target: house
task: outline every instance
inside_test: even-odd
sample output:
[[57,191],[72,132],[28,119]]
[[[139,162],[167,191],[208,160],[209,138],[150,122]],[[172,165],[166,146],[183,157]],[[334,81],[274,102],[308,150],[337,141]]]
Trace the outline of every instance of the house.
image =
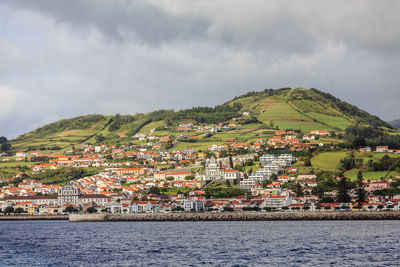
[[377,190],[381,190],[384,189],[389,188],[389,183],[385,181],[373,181],[368,184],[367,191],[372,192]]
[[325,130],[314,130],[310,131],[310,134],[313,135],[328,136],[330,136],[330,132]]
[[134,213],[159,213],[160,211],[161,205],[159,204],[155,201],[132,201],[131,208],[131,212]]
[[[194,174],[191,172],[165,172],[165,178],[173,177],[174,179],[174,181],[185,180],[186,177],[191,176]],[[158,177],[162,176],[162,174],[159,174]],[[156,178],[156,175],[155,176]]]
[[24,152],[16,152],[15,157],[22,158],[26,157],[28,155]]
[[31,202],[34,204],[43,205],[56,206],[58,202],[57,196],[45,196],[32,195],[28,196],[11,196],[5,199],[9,202],[14,203],[27,202]]
[[371,147],[365,146],[367,147],[363,147],[358,150],[361,152],[371,152],[372,151]]
[[185,148],[184,153],[185,154],[193,154],[194,153],[194,149],[192,148]]
[[229,180],[239,180],[240,178],[240,172],[238,170],[234,170],[226,169],[224,171],[224,179]]
[[245,189],[250,189],[255,185],[256,185],[258,181],[250,178],[247,178],[240,181],[240,188]]
[[377,146],[376,148],[376,152],[380,152],[383,153],[388,151],[388,146]]
[[118,168],[116,172],[117,176],[130,175],[136,175],[134,176],[144,175],[146,174],[146,170],[143,168],[120,168],[119,170]]

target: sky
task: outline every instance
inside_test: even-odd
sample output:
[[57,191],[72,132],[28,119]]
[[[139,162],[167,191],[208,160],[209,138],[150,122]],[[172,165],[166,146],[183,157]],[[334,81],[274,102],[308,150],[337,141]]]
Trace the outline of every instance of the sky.
[[240,1],[232,0],[150,0],[146,1],[126,0],[0,0],[0,135],[12,138],[59,119],[89,114],[132,114],[160,109],[179,109],[197,106],[214,106],[246,92],[285,87],[318,88],[386,120],[400,118],[399,102],[400,98],[400,1],[338,0],[331,1],[265,0]]

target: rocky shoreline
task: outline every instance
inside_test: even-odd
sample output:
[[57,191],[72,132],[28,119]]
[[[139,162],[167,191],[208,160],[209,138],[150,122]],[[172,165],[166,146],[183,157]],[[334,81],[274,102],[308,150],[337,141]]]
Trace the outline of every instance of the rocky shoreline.
[[85,222],[130,221],[298,221],[321,220],[400,220],[400,212],[364,212],[359,212],[279,212],[270,213],[264,212],[244,212],[236,213],[232,212],[216,213],[166,213],[144,214],[71,214],[69,217],[69,221],[74,222]]
[[96,222],[119,221],[305,221],[328,220],[400,220],[400,212],[355,212],[275,212],[271,213],[263,212],[243,212],[237,213],[233,212],[215,213],[165,213],[143,214],[81,214],[59,215],[14,215],[0,216],[0,221],[51,220],[68,220],[72,222]]

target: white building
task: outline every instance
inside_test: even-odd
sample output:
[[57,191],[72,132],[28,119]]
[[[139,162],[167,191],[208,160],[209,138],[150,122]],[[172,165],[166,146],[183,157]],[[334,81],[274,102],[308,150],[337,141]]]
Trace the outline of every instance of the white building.
[[229,180],[239,180],[240,178],[240,172],[237,170],[229,170],[225,169],[224,172],[224,179]]
[[189,198],[184,201],[184,208],[185,212],[189,212],[192,211],[196,212],[200,211],[204,211],[204,203],[205,203],[204,199],[190,198]]
[[160,204],[155,201],[133,201],[131,205],[131,212],[134,213],[159,213],[161,208]]
[[206,160],[205,169],[205,180],[220,180],[224,179],[224,171],[222,167],[222,163],[214,158],[212,158]]
[[70,184],[67,184],[66,186],[61,189],[58,190],[58,194],[57,199],[58,205],[62,206],[65,205],[70,205],[77,206],[92,202],[99,206],[103,206],[109,202],[110,198],[108,196],[100,194],[81,194],[81,193],[80,189]]
[[264,207],[270,208],[281,209],[284,207],[288,207],[292,202],[292,201],[291,197],[283,196],[269,196],[268,198],[267,196],[261,206],[261,208],[266,208]]
[[260,157],[260,162],[261,166],[264,166],[276,159],[275,155],[271,154],[267,154]]

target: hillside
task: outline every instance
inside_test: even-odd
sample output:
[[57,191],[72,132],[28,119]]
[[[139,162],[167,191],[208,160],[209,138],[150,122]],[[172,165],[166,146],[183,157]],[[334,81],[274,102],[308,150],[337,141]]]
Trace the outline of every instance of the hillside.
[[[269,135],[278,129],[294,129],[306,132],[314,130],[344,131],[348,126],[356,124],[390,129],[392,125],[352,105],[338,99],[331,95],[315,89],[284,88],[275,90],[269,89],[259,92],[250,92],[215,107],[197,107],[178,111],[168,110],[160,110],[144,114],[128,115],[102,115],[96,114],[61,120],[44,126],[36,130],[22,135],[11,141],[14,151],[20,150],[27,151],[39,150],[44,151],[64,151],[74,146],[86,143],[119,143],[124,144],[136,142],[132,137],[138,133],[147,133],[153,129],[153,134],[158,136],[169,135],[180,141],[174,143],[174,148],[179,149],[190,146],[200,149],[206,149],[209,144],[224,143],[225,139],[232,138],[244,141]],[[193,137],[189,140],[181,136],[182,132],[178,130],[179,125],[189,123],[213,126],[220,123],[230,123],[234,125],[229,131],[218,132],[212,135],[190,130],[184,132],[186,136]],[[250,114],[246,116],[241,116],[245,112]]]
[[400,119],[396,119],[398,120],[394,120],[389,122],[391,126],[397,129],[400,129]]

